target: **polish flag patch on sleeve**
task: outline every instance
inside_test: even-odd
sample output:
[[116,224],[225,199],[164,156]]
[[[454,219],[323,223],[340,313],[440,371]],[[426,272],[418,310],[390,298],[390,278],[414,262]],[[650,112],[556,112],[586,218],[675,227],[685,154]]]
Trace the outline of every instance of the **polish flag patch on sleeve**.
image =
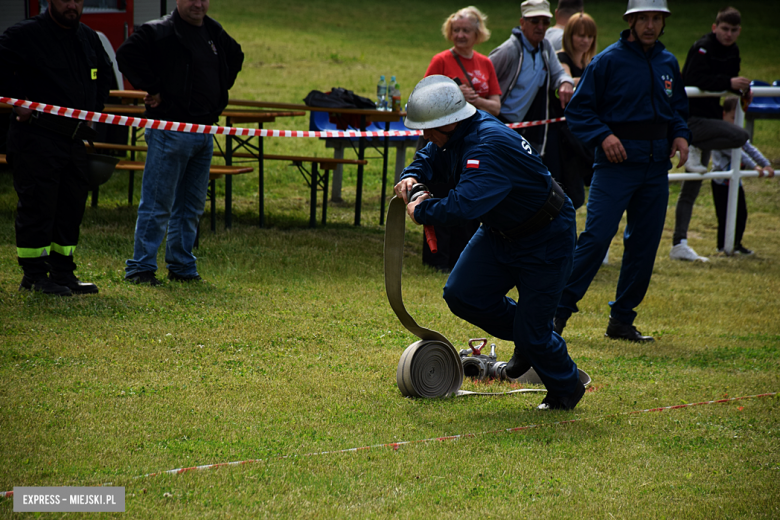
[[707,54],[707,50],[704,48],[699,48],[698,51],[701,54]]
[[467,168],[479,168],[480,161],[478,160],[467,160],[466,167]]

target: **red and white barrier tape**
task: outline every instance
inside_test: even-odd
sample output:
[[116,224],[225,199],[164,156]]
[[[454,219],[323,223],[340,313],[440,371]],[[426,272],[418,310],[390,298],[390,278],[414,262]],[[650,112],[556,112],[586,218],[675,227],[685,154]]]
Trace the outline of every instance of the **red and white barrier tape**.
[[508,127],[514,129],[534,126],[538,126],[550,123],[554,123],[566,121],[566,117],[561,117],[557,118],[530,122],[508,123],[507,125]]
[[[467,438],[473,438],[480,435],[488,435],[502,433],[513,433],[543,427],[562,425],[591,420],[602,420],[607,418],[653,412],[657,412],[687,408],[698,406],[733,402],[743,400],[777,396],[777,391],[760,394],[693,403],[689,403],[656,408],[637,410],[601,416],[594,419],[590,419],[586,417],[556,422],[530,425],[504,429],[423,439],[380,444],[337,450],[307,453],[299,457],[307,457],[342,454],[381,448],[392,448],[396,450],[405,445],[429,443],[435,441],[446,441]],[[173,469],[136,476],[135,479],[147,478],[167,474],[180,474],[191,471],[206,470],[229,466],[235,466],[263,462],[267,462],[272,459],[248,459],[241,461],[236,461]],[[281,460],[298,457],[298,455],[275,456],[275,460]],[[13,497],[13,491],[0,492],[0,497]]]
[[[217,135],[233,135],[249,137],[295,137],[328,138],[375,137],[391,137],[418,136],[422,135],[422,130],[394,131],[311,131],[256,129],[174,122],[143,118],[115,115],[63,107],[0,96],[0,102],[19,107],[27,108],[54,115],[94,122],[123,126],[128,126],[191,133],[197,133]],[[548,120],[508,124],[509,128],[515,128],[535,126],[562,121],[566,118],[557,118]]]

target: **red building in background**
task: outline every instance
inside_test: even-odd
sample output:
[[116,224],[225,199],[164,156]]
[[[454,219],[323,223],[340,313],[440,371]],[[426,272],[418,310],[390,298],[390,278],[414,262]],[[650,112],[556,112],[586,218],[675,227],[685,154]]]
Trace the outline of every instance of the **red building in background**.
[[[114,50],[134,31],[134,27],[168,14],[167,4],[175,2],[166,0],[84,0],[84,8],[81,21],[93,29],[106,35]],[[2,7],[0,14],[0,34],[9,27],[24,19],[38,15],[45,10],[48,4],[46,0],[2,0]]]
[[[134,30],[134,0],[85,0],[81,22],[93,29],[106,35],[115,51],[119,46]],[[46,9],[48,0],[28,0],[29,6],[29,17],[35,16]]]

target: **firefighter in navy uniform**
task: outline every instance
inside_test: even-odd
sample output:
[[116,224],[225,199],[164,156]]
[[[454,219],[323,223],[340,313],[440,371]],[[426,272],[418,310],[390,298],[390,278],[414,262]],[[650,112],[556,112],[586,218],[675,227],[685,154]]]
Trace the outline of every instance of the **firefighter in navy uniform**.
[[[99,292],[94,284],[80,282],[74,273],[76,266],[73,259],[88,193],[89,180],[86,150],[82,140],[92,138],[94,131],[84,122],[16,107],[13,112],[8,135],[8,160],[13,169],[14,185],[19,200],[15,225],[18,261],[24,273],[20,289],[64,296]],[[49,8],[39,15],[9,28],[0,38],[0,93],[5,96],[84,110],[101,111],[109,94],[112,66],[95,31],[80,23],[84,0],[49,0]]]
[[641,334],[633,324],[638,306],[647,292],[659,243],[663,232],[669,195],[668,170],[672,168],[671,157],[680,152],[679,167],[687,161],[690,133],[687,127],[688,103],[677,60],[657,39],[664,31],[666,17],[671,14],[664,0],[629,0],[624,17],[630,28],[621,33],[620,40],[597,55],[586,69],[566,110],[567,124],[577,138],[596,149],[594,174],[589,193],[586,225],[577,242],[571,274],[556,312],[555,329],[560,334],[598,271],[625,212],[627,220],[624,236],[624,251],[615,300],[608,303],[611,308],[606,337],[637,342],[651,342],[654,338]]
[[[565,340],[553,331],[553,316],[570,271],[576,231],[575,213],[571,202],[551,176],[538,154],[525,139],[494,117],[468,104],[456,83],[445,76],[431,75],[419,82],[408,99],[406,126],[422,130],[429,144],[417,153],[411,165],[404,169],[401,179],[394,189],[397,196],[407,202],[407,214],[417,224],[439,224],[447,226],[478,218],[482,224],[460,256],[445,285],[443,297],[454,314],[496,337],[515,342],[514,354],[506,368],[509,377],[518,377],[533,366],[549,392],[538,409],[573,409],[585,393],[576,365],[569,355]],[[414,184],[451,180],[457,185],[444,198],[435,199],[426,194],[410,202],[408,194]],[[519,291],[516,301],[506,295],[514,286]]]

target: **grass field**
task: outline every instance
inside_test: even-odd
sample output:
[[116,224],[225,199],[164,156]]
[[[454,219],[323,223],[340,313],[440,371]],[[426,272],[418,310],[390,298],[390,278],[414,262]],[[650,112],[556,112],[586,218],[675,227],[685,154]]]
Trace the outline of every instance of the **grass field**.
[[[695,250],[712,258],[707,264],[672,262],[668,257],[679,185],[670,186],[670,207],[649,293],[638,310],[637,327],[658,339],[653,345],[632,345],[603,338],[620,266],[621,240],[613,241],[609,265],[603,266],[565,332],[571,355],[595,382],[574,412],[538,413],[539,395],[423,400],[402,399],[394,380],[402,350],[416,339],[399,324],[385,298],[382,270],[383,227],[379,226],[380,160],[372,159],[366,171],[362,227],[353,227],[355,171],[345,169],[344,203],[329,205],[329,226],[308,230],[308,192],[298,172],[284,164],[268,164],[266,172],[266,229],[257,228],[257,177],[250,174],[234,181],[234,229],[225,232],[220,211],[216,234],[202,222],[198,264],[206,283],[191,286],[169,283],[155,289],[123,283],[124,260],[131,256],[136,207],[127,205],[127,176],[117,174],[100,192],[100,207],[87,209],[77,258],[81,279],[97,282],[102,293],[96,297],[54,298],[19,293],[13,225],[16,197],[8,171],[0,174],[0,492],[19,486],[125,486],[127,518],[461,518],[465,517],[612,518],[779,518],[780,512],[780,398],[764,397],[638,414],[634,411],[780,391],[780,186],[775,178],[744,181],[750,214],[744,244],[757,252],[753,257],[714,256],[717,224],[708,183],[697,200],[689,239]],[[309,90],[343,86],[370,97],[379,74],[398,75],[405,99],[434,54],[446,47],[438,26],[457,6],[442,1],[378,3],[214,0],[210,11],[243,46],[247,58],[233,97],[299,103]],[[440,296],[446,277],[421,266],[421,232],[407,229],[404,281],[406,307],[420,324],[441,331],[460,348],[483,332],[452,316]],[[780,7],[776,2],[736,2],[745,19],[740,44],[744,74],[770,82],[780,78],[775,23]],[[719,2],[674,1],[664,41],[682,63],[690,43],[709,30]],[[477,3],[489,16],[493,37],[478,50],[486,54],[504,40],[519,16],[519,2]],[[618,38],[624,2],[587,0],[587,9],[600,25],[600,49]],[[780,121],[758,121],[754,143],[780,167]],[[318,140],[269,138],[266,153],[330,154]],[[173,475],[143,476],[160,470],[248,460],[247,464]],[[307,129],[307,118],[291,118],[266,127]],[[0,517],[15,517],[12,498],[0,498]],[[410,441],[407,445],[346,452],[341,450]],[[513,345],[498,341],[499,359],[508,359]],[[507,386],[467,384],[466,389],[505,390]],[[584,227],[585,209],[578,211],[578,229]],[[430,440],[460,434],[459,440]]]

